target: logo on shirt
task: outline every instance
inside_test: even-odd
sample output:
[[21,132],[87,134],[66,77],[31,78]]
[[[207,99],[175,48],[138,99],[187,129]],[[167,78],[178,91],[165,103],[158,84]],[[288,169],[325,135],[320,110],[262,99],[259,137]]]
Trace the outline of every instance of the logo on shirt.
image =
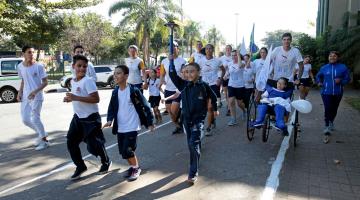
[[34,76],[35,76],[39,75],[35,72],[33,75]]
[[81,92],[81,88],[79,87],[76,88],[76,93],[80,93]]

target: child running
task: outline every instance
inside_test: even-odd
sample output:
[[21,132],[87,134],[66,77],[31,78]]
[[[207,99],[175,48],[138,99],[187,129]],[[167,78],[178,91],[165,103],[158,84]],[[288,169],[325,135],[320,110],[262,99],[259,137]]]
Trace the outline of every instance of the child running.
[[198,175],[199,161],[200,157],[201,137],[202,134],[204,121],[206,116],[209,99],[211,99],[211,103],[214,110],[214,115],[217,116],[218,115],[217,106],[217,98],[215,94],[207,83],[203,82],[200,78],[200,68],[199,64],[195,63],[189,63],[185,68],[186,76],[187,80],[184,80],[177,75],[174,65],[170,69],[170,77],[174,84],[178,89],[181,93],[182,112],[183,124],[184,129],[187,135],[188,146],[190,153],[190,167],[187,181],[192,184],[197,180]]
[[161,101],[160,90],[160,79],[157,78],[157,73],[156,69],[152,69],[150,73],[150,77],[148,81],[149,91],[149,102],[152,109],[153,107],[153,112],[156,119],[156,124],[158,124],[162,122],[162,119],[161,114],[159,109],[160,99]]
[[282,130],[283,135],[286,136],[289,134],[287,128],[285,124],[284,117],[286,113],[286,111],[290,112],[291,111],[290,102],[290,98],[292,91],[293,90],[285,90],[287,86],[287,79],[282,77],[278,79],[276,88],[270,87],[272,86],[267,86],[265,91],[262,95],[262,98],[261,102],[263,103],[258,105],[258,115],[256,120],[253,125],[254,127],[258,127],[262,126],[268,109],[270,105],[268,104],[273,104],[274,106],[275,117],[276,123],[275,127],[281,130]]
[[90,77],[86,76],[88,60],[84,55],[77,55],[73,57],[73,68],[76,76],[71,81],[71,92],[65,94],[64,102],[72,102],[74,113],[67,135],[67,147],[71,157],[76,167],[74,174],[70,178],[74,180],[80,178],[81,174],[87,170],[87,168],[82,158],[79,146],[82,141],[86,142],[88,151],[95,156],[100,156],[102,165],[99,171],[99,174],[103,174],[107,173],[111,165],[111,161],[110,161],[104,146],[105,140],[101,127],[101,118],[99,114],[98,102],[100,101],[95,82]]
[[153,116],[149,104],[141,92],[137,87],[130,85],[127,81],[129,74],[129,68],[125,65],[120,65],[115,68],[114,75],[114,80],[117,85],[113,91],[108,109],[107,118],[107,123],[102,127],[110,127],[114,120],[112,131],[113,134],[117,136],[119,152],[124,160],[125,158],[130,166],[130,167],[126,172],[124,177],[131,181],[136,180],[140,175],[141,171],[135,151],[137,146],[137,138],[138,132],[141,128],[141,124],[152,131],[154,130],[153,121]]

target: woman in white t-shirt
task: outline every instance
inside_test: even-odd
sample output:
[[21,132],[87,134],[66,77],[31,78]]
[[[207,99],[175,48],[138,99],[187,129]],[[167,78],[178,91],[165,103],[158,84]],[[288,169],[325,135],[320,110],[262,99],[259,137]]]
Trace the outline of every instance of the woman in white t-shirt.
[[249,54],[245,54],[247,55],[244,55],[245,66],[243,75],[244,77],[245,92],[243,98],[244,96],[243,102],[244,100],[245,108],[248,109],[248,108],[251,95],[254,91],[255,76],[256,72],[254,64],[250,59],[250,55]]
[[237,103],[237,104],[242,110],[244,114],[245,112],[245,107],[243,102],[245,90],[244,74],[243,76],[245,63],[242,62],[241,59],[240,55],[237,50],[233,50],[231,54],[233,59],[233,60],[229,65],[229,81],[228,85],[229,105],[231,117],[230,121],[228,123],[229,127],[237,124],[236,119],[236,115],[235,98]]
[[311,85],[315,82],[314,80],[314,76],[312,72],[311,59],[310,55],[306,55],[305,57],[304,55],[304,68],[302,76],[303,77],[298,77],[299,67],[297,64],[296,69],[296,76],[298,80],[300,78],[300,86],[299,84],[300,97],[301,99],[305,99],[309,92]]
[[148,81],[149,95],[149,102],[152,109],[153,107],[153,111],[156,119],[156,124],[158,124],[162,122],[162,119],[161,114],[158,108],[161,99],[160,92],[160,79],[157,78],[157,73],[156,69],[152,69],[150,73],[150,77]]

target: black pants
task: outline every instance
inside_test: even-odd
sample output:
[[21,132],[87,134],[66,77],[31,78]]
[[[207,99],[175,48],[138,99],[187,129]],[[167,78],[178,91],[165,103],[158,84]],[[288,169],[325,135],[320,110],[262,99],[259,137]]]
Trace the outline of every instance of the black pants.
[[101,129],[101,118],[99,113],[94,113],[86,118],[80,118],[75,114],[70,124],[67,136],[67,147],[71,157],[74,163],[77,167],[85,167],[85,164],[82,158],[81,152],[79,146],[82,141],[87,144],[87,149],[92,155],[96,156],[100,156],[102,164],[109,162],[109,159],[104,145],[105,143],[105,139],[103,133]]
[[330,121],[332,123],[333,123],[337,114],[337,111],[342,98],[342,94],[338,95],[327,95],[321,94],[324,106],[325,111],[324,115],[325,121],[325,126],[329,126]]
[[245,108],[248,108],[249,106],[250,99],[251,95],[254,91],[254,89],[252,88],[245,88],[245,92],[243,96],[245,98],[243,99],[245,106]]
[[185,119],[183,122],[183,126],[185,130],[187,137],[187,139],[188,147],[190,155],[190,162],[188,178],[192,178],[198,175],[199,166],[200,162],[201,150],[201,138],[203,126],[203,122],[195,123],[190,122]]

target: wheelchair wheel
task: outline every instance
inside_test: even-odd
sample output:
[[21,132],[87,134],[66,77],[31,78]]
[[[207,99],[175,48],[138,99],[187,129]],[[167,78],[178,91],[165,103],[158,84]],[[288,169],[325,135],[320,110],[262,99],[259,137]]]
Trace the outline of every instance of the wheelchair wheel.
[[254,127],[251,127],[251,125],[256,119],[256,103],[254,99],[252,98],[250,101],[249,106],[247,112],[247,137],[249,141],[252,141],[254,137],[255,129]]
[[298,112],[299,111],[295,110],[295,119],[293,123],[293,133],[294,131],[293,137],[294,147],[298,146],[297,145],[298,131],[299,126],[298,128],[299,124],[298,119]]
[[262,128],[262,140],[263,142],[267,142],[270,131],[270,115],[268,114],[266,114],[263,127]]

